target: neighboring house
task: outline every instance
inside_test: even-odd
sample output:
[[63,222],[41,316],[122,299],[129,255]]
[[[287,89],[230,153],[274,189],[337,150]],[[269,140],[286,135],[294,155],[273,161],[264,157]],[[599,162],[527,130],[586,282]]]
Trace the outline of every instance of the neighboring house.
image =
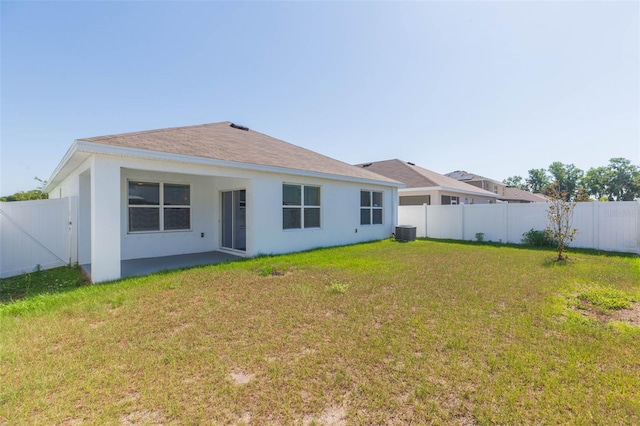
[[78,213],[78,262],[90,265],[92,281],[97,282],[120,278],[122,260],[205,252],[218,250],[244,256],[281,253],[381,239],[391,236],[397,221],[397,205],[399,182],[228,122],[216,123],[79,139],[74,142],[54,172],[45,190],[52,197],[77,197]]
[[495,194],[466,184],[424,168],[396,159],[360,164],[358,166],[362,168],[403,183],[407,186],[399,190],[399,205],[421,205],[480,204],[495,203],[499,196]]
[[502,196],[504,189],[506,186],[504,183],[488,178],[463,171],[453,171],[444,175],[451,178],[468,184],[494,193]]
[[521,203],[544,202],[548,201],[546,197],[541,194],[536,194],[516,188],[507,186],[503,183],[489,178],[464,171],[456,171],[445,174],[449,177],[476,187],[487,190],[499,195],[503,202],[514,203]]
[[541,194],[532,193],[518,188],[512,187],[505,187],[503,191],[502,197],[503,201],[510,203],[524,203],[547,202],[548,198]]

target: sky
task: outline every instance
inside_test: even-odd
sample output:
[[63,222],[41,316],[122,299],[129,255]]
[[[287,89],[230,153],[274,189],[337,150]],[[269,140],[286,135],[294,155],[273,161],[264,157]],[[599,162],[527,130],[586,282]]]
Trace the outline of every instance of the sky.
[[623,157],[640,166],[640,1],[620,1],[282,2],[24,2],[0,1],[0,196],[37,187],[34,176],[47,180],[75,139],[143,130],[230,121],[351,164],[398,158],[440,173],[463,170],[499,180],[560,161],[584,169],[607,165],[610,158]]

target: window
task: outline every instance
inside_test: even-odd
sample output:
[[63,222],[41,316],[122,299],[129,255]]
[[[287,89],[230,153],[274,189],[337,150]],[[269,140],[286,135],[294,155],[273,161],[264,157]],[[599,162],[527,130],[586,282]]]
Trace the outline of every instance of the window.
[[455,196],[451,196],[443,195],[441,197],[441,204],[444,205],[455,205],[459,204],[459,197]]
[[140,232],[190,230],[190,186],[181,184],[158,183],[131,181],[128,184],[129,232]]
[[316,228],[320,228],[320,187],[303,185],[283,184],[283,229],[293,229]]
[[360,221],[361,225],[382,224],[383,222],[383,211],[382,207],[383,193],[375,191],[360,191],[360,202],[361,206],[360,213]]
[[425,195],[421,196],[399,196],[399,206],[419,205],[423,205],[425,204],[429,205],[431,204],[430,199],[430,195]]

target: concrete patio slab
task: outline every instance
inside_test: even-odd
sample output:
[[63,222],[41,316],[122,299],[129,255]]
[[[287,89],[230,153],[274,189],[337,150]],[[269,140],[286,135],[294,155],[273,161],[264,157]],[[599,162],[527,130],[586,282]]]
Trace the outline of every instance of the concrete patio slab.
[[[121,274],[122,278],[147,275],[158,272],[205,265],[216,264],[242,259],[243,257],[224,252],[216,251],[160,257],[125,260],[121,261]],[[83,271],[91,276],[91,264],[80,265]]]

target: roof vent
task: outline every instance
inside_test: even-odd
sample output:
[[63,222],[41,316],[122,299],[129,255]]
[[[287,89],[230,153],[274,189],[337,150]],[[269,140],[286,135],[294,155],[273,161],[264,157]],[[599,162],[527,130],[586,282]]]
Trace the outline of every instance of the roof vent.
[[248,131],[249,129],[249,128],[244,126],[235,124],[236,123],[232,123],[231,122],[230,127],[241,130]]
[[368,167],[372,165],[372,163],[365,163],[367,164],[362,164],[361,167],[364,168]]
[[415,166],[415,164],[411,162],[408,162],[406,163],[412,166]]

